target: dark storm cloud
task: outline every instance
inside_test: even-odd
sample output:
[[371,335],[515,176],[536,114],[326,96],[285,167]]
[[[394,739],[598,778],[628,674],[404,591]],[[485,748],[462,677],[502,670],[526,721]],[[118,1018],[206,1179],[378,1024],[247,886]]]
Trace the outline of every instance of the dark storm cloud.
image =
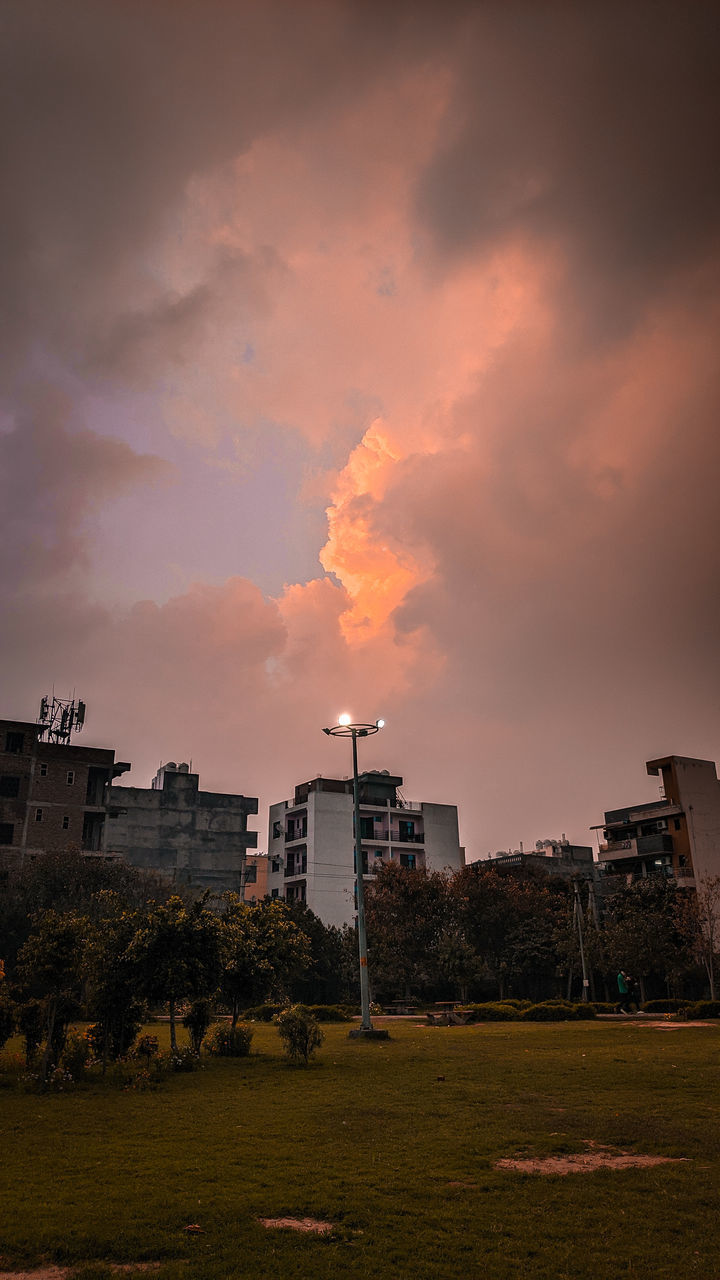
[[475,6],[463,46],[458,49],[456,93],[447,117],[445,141],[421,182],[417,205],[443,255],[453,256],[519,237],[544,244],[550,254],[559,248],[568,264],[567,296],[592,331],[622,332],[675,273],[695,266],[719,248],[720,172],[714,160],[719,148],[720,9],[716,3],[584,2],[572,4],[526,3]]

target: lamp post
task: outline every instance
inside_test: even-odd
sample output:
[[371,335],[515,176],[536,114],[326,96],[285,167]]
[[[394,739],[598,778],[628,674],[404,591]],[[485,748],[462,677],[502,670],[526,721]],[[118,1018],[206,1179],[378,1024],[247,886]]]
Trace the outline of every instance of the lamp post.
[[361,1026],[357,1034],[364,1037],[387,1038],[388,1032],[373,1029],[370,1014],[370,1008],[364,892],[357,750],[357,738],[373,735],[385,725],[381,719],[373,723],[353,723],[350,716],[345,713],[338,717],[338,724],[322,731],[330,736],[352,738],[354,827],[355,833],[355,872],[361,1003]]

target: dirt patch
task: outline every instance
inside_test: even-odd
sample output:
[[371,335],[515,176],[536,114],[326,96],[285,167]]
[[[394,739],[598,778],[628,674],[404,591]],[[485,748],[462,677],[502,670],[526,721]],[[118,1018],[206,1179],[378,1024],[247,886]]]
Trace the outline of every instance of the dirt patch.
[[259,1219],[260,1223],[268,1229],[289,1229],[307,1233],[324,1234],[335,1229],[333,1223],[307,1218],[299,1219],[286,1217],[274,1219]]
[[613,1152],[612,1150],[595,1146],[592,1142],[588,1142],[589,1150],[583,1153],[546,1157],[519,1157],[502,1159],[496,1163],[495,1168],[546,1175],[592,1172],[600,1168],[609,1168],[615,1170],[650,1167],[662,1164],[680,1162],[683,1158],[677,1158],[637,1154],[628,1152]]

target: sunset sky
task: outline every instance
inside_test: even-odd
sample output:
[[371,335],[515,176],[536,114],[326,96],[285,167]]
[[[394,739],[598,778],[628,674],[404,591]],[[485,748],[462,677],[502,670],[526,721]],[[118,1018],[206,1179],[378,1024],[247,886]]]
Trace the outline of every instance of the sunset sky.
[[259,796],[261,811],[316,773],[344,776],[351,768],[348,745],[320,733],[342,710],[388,726],[361,747],[361,764],[403,774],[407,798],[457,804],[468,859],[563,832],[584,844],[604,810],[657,795],[643,762],[666,752],[720,760],[720,433],[718,420],[720,276],[720,5],[699,0],[497,0],[5,0],[0,17],[3,195],[0,205],[2,716],[34,720],[42,693],[76,694],[88,703],[84,745],[111,746],[134,767],[124,781],[145,787],[162,761],[191,759],[204,788]]

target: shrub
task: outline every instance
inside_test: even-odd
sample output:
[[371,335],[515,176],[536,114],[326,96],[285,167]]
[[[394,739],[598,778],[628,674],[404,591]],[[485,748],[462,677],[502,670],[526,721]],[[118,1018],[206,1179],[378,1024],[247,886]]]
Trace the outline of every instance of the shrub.
[[185,1073],[192,1072],[198,1069],[200,1065],[197,1054],[192,1048],[183,1048],[171,1051],[166,1060],[161,1054],[158,1058],[162,1057],[161,1065],[167,1064],[169,1070],[174,1073]]
[[352,1016],[346,1009],[339,1005],[313,1005],[309,1006],[300,1006],[319,1022],[326,1022],[330,1023],[347,1022],[352,1020]]
[[692,1002],[686,999],[658,999],[645,1002],[642,1006],[643,1011],[649,1013],[663,1013],[676,1012],[681,1009],[687,1008]]
[[158,1037],[148,1035],[140,1037],[133,1049],[132,1056],[136,1058],[143,1058],[149,1063],[150,1059],[157,1057],[159,1053]]
[[579,1005],[558,1001],[545,1001],[532,1006],[524,1011],[521,1016],[524,1020],[544,1022],[555,1021],[561,1021],[591,1018],[595,1016],[595,1011],[588,1005]]
[[688,1016],[695,1019],[720,1018],[720,1000],[701,1000],[690,1006],[687,1009]]
[[15,1023],[15,1016],[13,1007],[9,998],[5,995],[0,994],[0,1051],[13,1034]]
[[243,1057],[249,1054],[254,1031],[246,1022],[239,1022],[234,1029],[227,1023],[218,1023],[211,1028],[204,1041],[204,1046],[211,1055],[225,1057]]
[[575,1018],[578,1020],[589,1020],[593,1019],[597,1016],[597,1012],[593,1003],[580,1002],[575,1004]]
[[301,1006],[297,1005],[284,1008],[275,1019],[284,1048],[291,1060],[302,1061],[307,1065],[311,1056],[323,1042],[324,1036],[316,1019]]
[[475,1004],[467,1006],[472,1012],[471,1022],[484,1021],[497,1021],[518,1020],[521,1016],[519,1011],[514,1005],[507,1002],[487,1002],[479,1004]]
[[244,1014],[245,1019],[267,1022],[271,1022],[282,1010],[283,1006],[279,1004],[265,1004],[247,1009]]
[[591,1004],[597,1014],[612,1014],[617,1006],[615,1004],[608,1002],[596,1001],[592,1001]]
[[193,1001],[182,1020],[184,1026],[190,1034],[192,1048],[196,1055],[199,1055],[202,1042],[212,1021],[211,1002],[205,998],[199,998]]
[[44,1007],[41,1001],[34,999],[29,999],[20,1006],[17,1012],[17,1026],[24,1039],[26,1063],[30,1068],[38,1052],[41,1043],[44,1018]]
[[72,1029],[67,1035],[61,1056],[58,1069],[70,1076],[74,1082],[82,1079],[91,1054],[91,1046],[86,1035]]

